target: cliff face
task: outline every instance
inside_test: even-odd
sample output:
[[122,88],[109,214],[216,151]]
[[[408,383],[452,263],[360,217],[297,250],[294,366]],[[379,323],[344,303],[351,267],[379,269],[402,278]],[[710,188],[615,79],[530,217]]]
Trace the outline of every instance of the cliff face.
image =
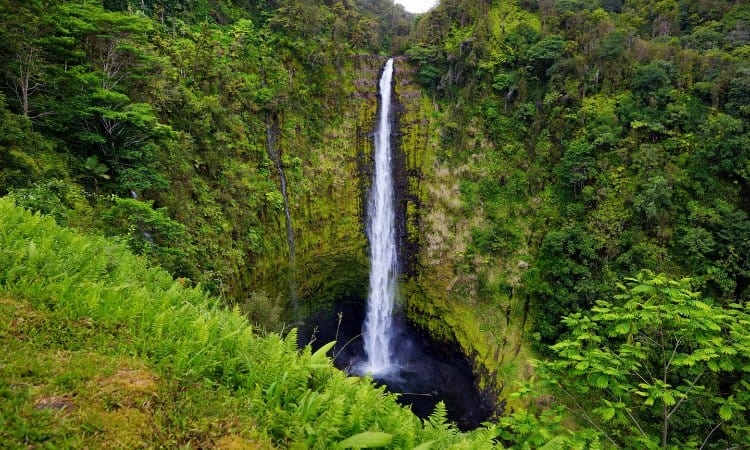
[[[527,359],[529,352],[521,343],[526,320],[526,302],[511,291],[499,298],[488,299],[481,287],[488,277],[497,277],[508,263],[479,260],[466,253],[471,237],[471,229],[482,217],[482,211],[467,211],[462,202],[458,178],[471,168],[450,166],[444,156],[453,150],[452,144],[445,139],[446,125],[443,113],[414,81],[415,68],[404,58],[396,58],[394,75],[395,124],[393,138],[397,229],[403,277],[401,292],[402,307],[410,320],[433,337],[447,345],[457,345],[470,361],[479,377],[479,388],[492,397],[503,400],[505,386],[514,380],[528,375]],[[368,195],[372,174],[372,139],[377,113],[377,84],[385,58],[362,57],[354,60],[354,87],[339,122],[331,125],[323,137],[321,148],[305,166],[308,184],[291,188],[298,252],[297,278],[300,298],[310,309],[343,300],[365,301],[367,286],[367,244],[364,230]],[[295,149],[290,141],[285,146]]]
[[[289,182],[289,195],[291,218],[296,250],[295,267],[289,267],[288,245],[269,253],[252,272],[253,287],[291,297],[286,280],[291,274],[296,280],[296,295],[301,301],[303,312],[330,305],[332,301],[366,298],[368,269],[365,224],[367,199],[372,171],[371,163],[372,135],[377,113],[377,82],[384,58],[364,55],[352,58],[343,72],[351,77],[341,82],[345,90],[344,99],[339,105],[325,105],[334,110],[333,119],[324,124],[320,135],[311,138],[294,127],[280,127],[277,141]],[[274,234],[283,232],[280,219]]]
[[[460,125],[449,123],[437,102],[427,96],[414,81],[415,68],[402,58],[397,63],[395,94],[399,104],[397,145],[399,158],[397,162],[398,178],[398,199],[403,270],[402,297],[403,307],[409,319],[436,339],[449,344],[457,344],[473,365],[481,391],[497,400],[498,409],[505,401],[505,386],[511,386],[513,381],[528,376],[530,369],[527,363],[530,353],[522,343],[526,320],[526,299],[515,296],[513,288],[501,296],[490,298],[483,288],[491,278],[517,278],[518,267],[510,267],[510,261],[480,260],[468,252],[472,227],[482,220],[483,211],[469,211],[463,204],[459,182],[472,167],[452,167],[447,156],[457,150],[447,136],[450,130]],[[463,134],[473,135],[471,124],[464,124]],[[522,246],[515,251],[520,255],[526,249]]]

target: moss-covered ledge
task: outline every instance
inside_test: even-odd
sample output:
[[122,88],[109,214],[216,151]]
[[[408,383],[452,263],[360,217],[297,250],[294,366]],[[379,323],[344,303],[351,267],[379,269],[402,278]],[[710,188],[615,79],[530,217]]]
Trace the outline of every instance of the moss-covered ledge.
[[[516,406],[509,396],[515,390],[517,382],[527,379],[532,372],[528,361],[533,356],[522,340],[523,331],[516,322],[523,319],[524,311],[511,308],[509,321],[503,315],[507,313],[496,305],[483,303],[471,304],[457,300],[449,293],[438,294],[434,284],[427,282],[428,277],[408,279],[402,285],[402,309],[411,323],[438,341],[457,346],[466,357],[476,375],[476,388],[493,406],[494,411],[498,416],[507,408],[512,408]],[[511,299],[505,299],[512,305]]]

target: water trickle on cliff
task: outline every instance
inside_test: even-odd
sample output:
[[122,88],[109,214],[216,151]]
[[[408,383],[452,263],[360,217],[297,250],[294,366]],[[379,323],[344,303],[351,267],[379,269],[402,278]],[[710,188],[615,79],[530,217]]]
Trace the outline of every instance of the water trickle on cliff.
[[379,120],[375,137],[375,150],[374,154],[375,166],[373,181],[368,207],[368,221],[367,232],[370,244],[370,272],[367,313],[363,329],[364,347],[367,358],[360,369],[364,373],[370,373],[375,376],[389,374],[395,369],[392,357],[392,329],[393,309],[395,301],[398,270],[393,193],[391,137],[391,89],[393,70],[393,59],[389,59],[386,64],[379,85],[380,99]]
[[290,301],[295,319],[297,318],[299,308],[297,295],[296,272],[296,253],[292,223],[290,211],[287,183],[280,152],[276,150],[273,123],[271,116],[268,112],[265,119],[266,130],[266,145],[268,156],[275,165],[277,169],[279,177],[285,215],[286,234],[289,253],[289,273],[288,277]]

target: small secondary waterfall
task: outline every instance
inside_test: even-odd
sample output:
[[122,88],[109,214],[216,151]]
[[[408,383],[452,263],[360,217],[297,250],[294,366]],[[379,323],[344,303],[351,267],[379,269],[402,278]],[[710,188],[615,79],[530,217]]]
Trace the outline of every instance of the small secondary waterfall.
[[289,288],[292,307],[295,319],[298,313],[298,304],[296,278],[296,252],[290,211],[286,177],[283,168],[280,152],[276,151],[275,146],[274,129],[270,114],[271,113],[267,113],[265,122],[266,128],[266,143],[268,156],[276,166],[279,176],[285,216],[286,233],[289,252]]
[[393,192],[391,142],[391,98],[393,67],[393,59],[389,59],[386,64],[379,85],[380,99],[379,120],[375,137],[375,167],[371,192],[368,205],[368,219],[367,232],[370,244],[370,273],[367,312],[363,330],[366,358],[361,371],[375,375],[384,375],[393,371],[392,350],[392,324],[398,269]]

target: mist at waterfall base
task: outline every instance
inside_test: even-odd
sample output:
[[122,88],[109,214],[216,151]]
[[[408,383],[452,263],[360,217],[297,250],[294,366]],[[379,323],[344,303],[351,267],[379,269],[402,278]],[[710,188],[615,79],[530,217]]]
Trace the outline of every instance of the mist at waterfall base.
[[[440,400],[446,404],[449,420],[454,421],[461,430],[466,431],[476,428],[490,417],[489,400],[481,398],[474,386],[475,376],[463,355],[455,349],[435,342],[408,323],[400,312],[396,312],[393,318],[392,343],[392,364],[395,370],[381,377],[374,377],[375,383],[385,386],[387,391],[400,394],[399,403],[409,406],[418,417],[427,418]],[[301,346],[311,343],[314,351],[330,341],[337,341],[336,345],[329,353],[336,367],[354,375],[356,367],[366,360],[364,345],[361,335],[363,322],[365,318],[365,306],[362,300],[350,299],[311,316],[299,330],[298,340]]]

